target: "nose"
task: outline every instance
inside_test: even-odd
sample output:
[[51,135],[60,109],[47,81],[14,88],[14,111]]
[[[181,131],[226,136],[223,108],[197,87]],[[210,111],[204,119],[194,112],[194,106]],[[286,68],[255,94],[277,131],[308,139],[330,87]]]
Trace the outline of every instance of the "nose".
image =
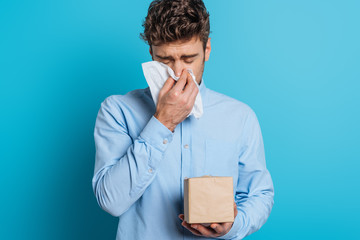
[[184,66],[181,61],[175,61],[172,67],[170,68],[172,68],[174,72],[176,77],[180,77],[181,74],[184,67]]

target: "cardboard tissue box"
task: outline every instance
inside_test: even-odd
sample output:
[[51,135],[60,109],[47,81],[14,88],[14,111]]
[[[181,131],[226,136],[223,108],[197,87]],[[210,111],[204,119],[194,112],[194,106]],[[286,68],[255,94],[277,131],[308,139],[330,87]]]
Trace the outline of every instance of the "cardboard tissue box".
[[233,185],[233,181],[232,177],[206,176],[200,177],[188,178],[184,179],[184,220],[189,224],[197,223],[205,224],[203,225],[208,227],[211,223],[234,222],[234,206]]

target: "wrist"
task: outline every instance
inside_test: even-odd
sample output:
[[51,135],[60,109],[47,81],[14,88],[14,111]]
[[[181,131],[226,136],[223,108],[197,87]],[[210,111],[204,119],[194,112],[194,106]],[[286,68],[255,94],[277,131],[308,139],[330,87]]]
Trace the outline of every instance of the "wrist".
[[164,120],[157,112],[156,114],[155,112],[154,117],[166,127],[172,132],[174,132],[175,129],[177,125],[171,122]]

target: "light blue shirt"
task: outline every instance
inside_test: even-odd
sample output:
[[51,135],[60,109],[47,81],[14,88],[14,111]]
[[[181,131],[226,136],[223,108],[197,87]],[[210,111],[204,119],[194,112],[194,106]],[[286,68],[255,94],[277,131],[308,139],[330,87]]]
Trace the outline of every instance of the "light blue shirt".
[[218,176],[232,176],[234,185],[234,199],[237,205],[238,213],[230,231],[219,239],[241,239],[260,228],[266,221],[272,209],[274,193],[272,179],[266,167],[263,143],[260,127],[254,112],[244,103],[206,88],[202,79],[200,89],[204,110],[203,116],[197,119],[192,116],[187,118],[172,132],[154,117],[155,107],[149,88],[131,91],[125,95],[114,95],[107,98],[101,105],[96,121],[94,134],[96,149],[96,161],[92,183],[96,198],[102,209],[119,218],[117,233],[117,239],[169,239],[173,240],[194,239],[207,239],[194,235],[182,226],[178,215],[183,213],[183,182],[185,178],[207,175]]

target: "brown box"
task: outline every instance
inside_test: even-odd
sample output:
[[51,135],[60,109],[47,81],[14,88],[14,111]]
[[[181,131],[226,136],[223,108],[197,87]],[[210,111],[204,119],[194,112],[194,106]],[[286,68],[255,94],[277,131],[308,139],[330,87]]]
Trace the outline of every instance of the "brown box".
[[196,223],[209,223],[234,222],[234,208],[233,185],[233,181],[232,177],[202,176],[204,177],[197,177],[184,179],[184,218],[186,222],[191,224]]

